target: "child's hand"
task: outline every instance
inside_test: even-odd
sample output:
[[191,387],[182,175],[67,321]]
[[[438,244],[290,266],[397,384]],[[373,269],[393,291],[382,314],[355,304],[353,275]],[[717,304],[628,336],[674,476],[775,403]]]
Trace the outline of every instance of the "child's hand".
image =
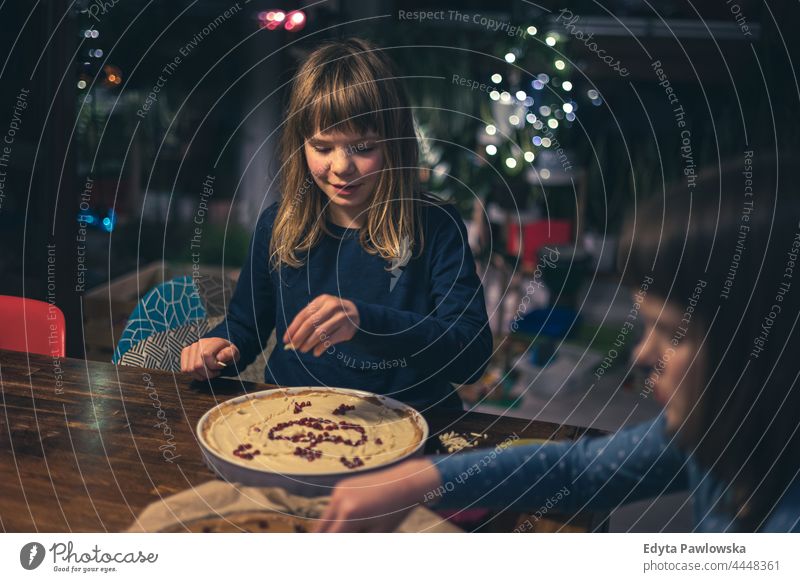
[[215,378],[225,366],[238,360],[240,356],[238,348],[232,343],[224,339],[212,337],[213,338],[204,338],[184,348],[181,353],[181,372],[191,373],[195,379],[200,381]]
[[291,344],[294,349],[303,352],[313,350],[314,356],[319,356],[332,345],[353,339],[360,322],[359,314],[355,305],[352,301],[331,295],[324,294],[315,298],[303,309],[299,312],[285,332],[282,341],[286,344]]
[[338,483],[318,526],[316,532],[393,532],[413,508],[424,500],[426,493],[436,490],[441,484],[441,477],[431,461],[423,459],[405,462],[392,468],[375,473],[345,479]]

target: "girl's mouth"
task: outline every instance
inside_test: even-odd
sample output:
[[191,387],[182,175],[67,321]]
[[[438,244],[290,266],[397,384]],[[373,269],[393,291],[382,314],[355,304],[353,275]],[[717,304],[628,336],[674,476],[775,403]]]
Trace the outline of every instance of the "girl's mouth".
[[341,184],[343,185],[332,184],[332,185],[338,194],[342,195],[342,194],[346,195],[351,193],[358,188],[361,184],[351,184],[347,185]]

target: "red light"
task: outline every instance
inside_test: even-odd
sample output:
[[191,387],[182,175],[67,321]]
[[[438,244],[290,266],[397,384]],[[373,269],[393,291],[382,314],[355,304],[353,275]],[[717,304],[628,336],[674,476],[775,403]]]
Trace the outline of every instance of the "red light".
[[258,19],[261,27],[270,30],[275,30],[282,25],[286,31],[297,32],[301,30],[305,27],[307,19],[305,13],[301,10],[295,10],[287,13],[281,10],[270,10],[258,12]]
[[306,16],[304,12],[300,10],[296,10],[291,12],[287,15],[286,20],[284,27],[287,31],[297,32],[303,29],[306,23]]
[[258,14],[258,18],[261,22],[261,27],[271,30],[277,29],[286,18],[286,12],[279,10],[270,10],[268,11],[263,11]]

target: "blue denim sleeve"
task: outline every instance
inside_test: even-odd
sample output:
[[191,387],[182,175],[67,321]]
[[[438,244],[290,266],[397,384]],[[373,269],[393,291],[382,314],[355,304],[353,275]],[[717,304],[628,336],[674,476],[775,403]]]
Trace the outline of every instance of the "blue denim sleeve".
[[220,337],[232,342],[240,350],[240,359],[236,364],[221,371],[221,375],[234,375],[245,369],[258,355],[263,349],[275,326],[276,301],[269,270],[269,249],[272,227],[277,209],[277,205],[273,205],[262,212],[251,241],[247,258],[242,268],[231,300],[228,306],[225,319],[214,328],[206,333],[204,337]]
[[587,437],[571,442],[501,448],[431,458],[441,475],[442,486],[426,495],[426,501],[431,501],[438,508],[463,508],[471,506],[503,509],[508,508],[533,511],[557,498],[557,510],[570,513],[579,511],[612,509],[622,504],[687,489],[686,455],[678,449],[666,432],[663,414],[653,420],[603,437]]

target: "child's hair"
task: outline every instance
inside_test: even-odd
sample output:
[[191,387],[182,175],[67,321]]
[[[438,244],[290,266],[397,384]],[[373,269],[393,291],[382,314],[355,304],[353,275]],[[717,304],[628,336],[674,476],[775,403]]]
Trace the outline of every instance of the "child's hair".
[[[687,397],[688,413],[676,435],[682,446],[729,487],[723,503],[745,529],[758,530],[800,470],[800,384],[800,334],[797,327],[800,310],[800,223],[800,201],[790,177],[796,162],[749,155],[726,165],[718,171],[700,175],[691,190],[686,183],[646,200],[630,217],[621,239],[619,260],[624,282],[637,290],[646,277],[652,277],[647,293],[667,300],[682,313],[690,313],[687,336],[677,341],[691,341],[697,354],[679,389]],[[698,288],[702,290],[695,306],[691,304]]]
[[305,253],[316,245],[324,232],[329,234],[325,222],[325,211],[328,200],[311,177],[305,158],[304,142],[316,133],[330,131],[359,134],[374,132],[378,137],[376,145],[382,152],[384,161],[360,236],[361,245],[370,254],[376,254],[389,261],[403,257],[416,246],[420,252],[423,244],[417,200],[418,144],[412,111],[402,82],[389,59],[377,47],[364,40],[353,38],[328,42],[313,51],[298,71],[293,81],[280,146],[281,175],[280,180],[282,197],[273,229],[270,252],[272,263],[276,267],[282,263],[294,267],[302,266]]

